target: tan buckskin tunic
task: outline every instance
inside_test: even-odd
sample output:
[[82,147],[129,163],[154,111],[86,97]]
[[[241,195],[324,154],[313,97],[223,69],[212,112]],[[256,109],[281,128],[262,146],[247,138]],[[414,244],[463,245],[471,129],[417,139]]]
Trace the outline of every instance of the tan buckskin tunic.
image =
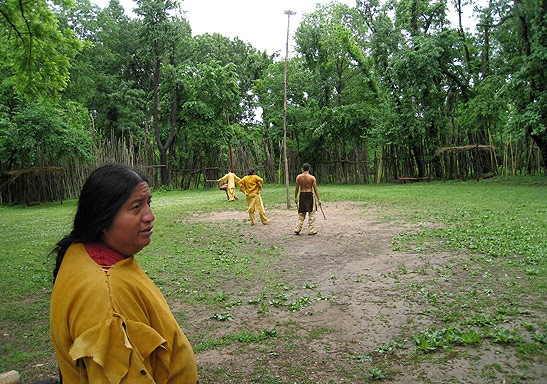
[[52,292],[50,311],[51,336],[64,383],[164,383],[197,384],[197,367],[192,347],[172,314],[164,297],[138,264],[134,257],[127,258],[106,269],[96,264],[88,254],[82,244],[74,244],[67,249]]

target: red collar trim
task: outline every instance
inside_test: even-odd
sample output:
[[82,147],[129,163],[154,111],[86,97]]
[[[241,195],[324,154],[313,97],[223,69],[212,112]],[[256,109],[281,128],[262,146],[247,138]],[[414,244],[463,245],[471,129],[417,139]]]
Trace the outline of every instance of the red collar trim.
[[127,258],[114,250],[103,244],[97,243],[92,244],[84,244],[86,251],[97,264],[103,266],[111,266]]

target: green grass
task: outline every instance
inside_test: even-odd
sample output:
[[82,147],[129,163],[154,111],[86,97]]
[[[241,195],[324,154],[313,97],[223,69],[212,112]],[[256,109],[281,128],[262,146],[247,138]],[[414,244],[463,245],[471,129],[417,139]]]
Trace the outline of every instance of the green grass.
[[[438,251],[455,255],[448,264],[428,263],[418,269],[402,261],[392,273],[381,276],[356,272],[351,278],[356,286],[379,280],[401,288],[405,299],[421,306],[431,326],[425,327],[410,317],[406,327],[392,342],[380,344],[368,354],[355,354],[350,350],[337,368],[337,375],[361,382],[389,380],[397,374],[396,358],[419,364],[435,356],[440,359],[478,345],[512,349],[522,360],[546,361],[547,315],[547,177],[494,178],[478,182],[426,183],[401,185],[319,186],[322,200],[329,204],[339,201],[356,201],[364,213],[399,223],[411,223],[415,229],[402,232],[392,238],[393,251],[411,251],[424,256],[422,260],[433,260]],[[242,380],[259,383],[314,382],[306,374],[306,361],[295,363],[288,356],[308,342],[319,341],[335,332],[329,328],[315,327],[307,332],[291,322],[226,333],[226,329],[241,311],[251,311],[265,317],[270,311],[300,312],[319,299],[336,301],[330,293],[317,291],[315,282],[302,277],[303,285],[285,278],[299,272],[283,266],[284,249],[263,244],[247,230],[247,221],[198,221],[194,219],[219,210],[219,190],[153,192],[153,207],[156,218],[153,242],[138,255],[139,262],[171,303],[183,303],[182,309],[175,309],[175,316],[184,329],[194,333],[192,342],[197,353],[230,346],[245,354],[246,348],[264,347],[262,364],[256,364],[250,378],[241,373]],[[17,368],[26,380],[36,378],[35,365],[44,364],[44,372],[56,372],[53,350],[49,340],[49,318],[48,307],[54,261],[48,252],[62,236],[69,232],[76,207],[76,200],[25,207],[0,206],[0,308],[0,372]],[[285,186],[267,185],[262,196],[268,207],[285,208]],[[212,382],[223,382],[223,377],[238,377],[227,371],[200,367],[202,374]],[[282,378],[266,364],[267,359],[286,360]],[[491,378],[508,367],[499,365],[484,365],[484,378]],[[518,382],[527,372],[525,366],[508,373],[508,382]],[[223,210],[240,211],[246,207],[243,198],[239,202],[221,205]],[[208,320],[198,325],[192,322],[193,311],[203,312]],[[329,280],[333,284],[346,277],[331,273]]]

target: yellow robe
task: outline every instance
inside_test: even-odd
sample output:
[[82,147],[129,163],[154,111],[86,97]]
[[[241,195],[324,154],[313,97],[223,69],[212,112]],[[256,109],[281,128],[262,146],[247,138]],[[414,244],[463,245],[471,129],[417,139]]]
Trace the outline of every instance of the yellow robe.
[[235,183],[240,181],[241,179],[234,173],[230,172],[217,181],[220,183],[226,183],[228,184],[226,192],[229,200],[231,201],[237,198],[235,195]]
[[262,189],[263,185],[263,179],[256,175],[249,175],[239,180],[239,184],[240,190],[246,194],[246,195],[251,194],[258,194],[261,189]]
[[245,193],[247,198],[248,208],[246,212],[249,213],[251,224],[254,224],[254,211],[258,212],[261,218],[263,225],[271,221],[266,217],[262,199],[260,194],[263,184],[263,179],[256,175],[249,175],[242,178],[239,182],[239,186],[241,191]]
[[132,256],[107,269],[102,268],[93,261],[81,243],[69,247],[61,265],[51,296],[50,317],[51,335],[64,383],[176,383],[197,384],[197,366],[192,348],[179,326],[162,294],[148,277]]

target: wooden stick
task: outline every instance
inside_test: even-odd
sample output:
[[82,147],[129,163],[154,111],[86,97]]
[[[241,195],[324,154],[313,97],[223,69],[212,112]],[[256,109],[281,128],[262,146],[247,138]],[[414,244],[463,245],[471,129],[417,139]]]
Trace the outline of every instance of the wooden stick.
[[324,212],[321,203],[319,206],[323,215],[324,219],[324,220],[328,220],[327,219]]

